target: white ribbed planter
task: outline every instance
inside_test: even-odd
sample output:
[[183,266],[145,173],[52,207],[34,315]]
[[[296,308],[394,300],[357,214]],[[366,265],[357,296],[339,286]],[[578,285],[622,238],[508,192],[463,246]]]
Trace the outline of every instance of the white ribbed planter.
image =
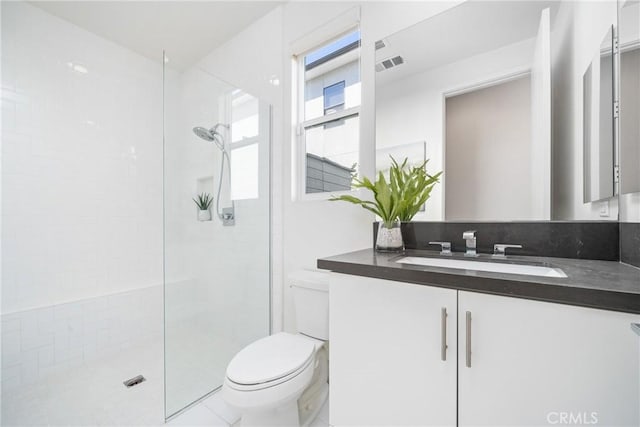
[[208,209],[206,210],[199,210],[198,213],[198,220],[201,221],[210,221],[211,219],[211,213]]

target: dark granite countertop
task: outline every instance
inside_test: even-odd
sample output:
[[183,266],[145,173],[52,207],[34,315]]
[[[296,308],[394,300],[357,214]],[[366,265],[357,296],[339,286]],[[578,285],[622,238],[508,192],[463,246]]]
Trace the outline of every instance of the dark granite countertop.
[[[426,285],[557,303],[640,314],[640,269],[626,264],[610,261],[524,256],[507,256],[504,261],[495,260],[489,255],[482,255],[475,260],[483,261],[519,263],[529,263],[562,269],[568,278],[557,278],[497,273],[402,264],[394,262],[405,256],[441,257],[438,252],[419,250],[408,250],[401,254],[376,253],[372,248],[330,257],[318,259],[317,264],[318,268],[341,273]],[[463,254],[455,253],[453,258],[464,259]]]

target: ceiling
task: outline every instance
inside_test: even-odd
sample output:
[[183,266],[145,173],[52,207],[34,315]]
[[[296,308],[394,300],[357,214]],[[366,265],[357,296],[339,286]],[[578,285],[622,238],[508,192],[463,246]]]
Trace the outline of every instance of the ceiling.
[[377,73],[377,85],[386,84],[401,79],[413,74],[454,62],[536,36],[542,10],[550,7],[552,20],[558,5],[558,1],[531,0],[510,2],[500,1],[469,1],[385,38],[386,47],[376,51],[376,62],[398,55],[404,58],[406,64]]
[[128,48],[142,55],[156,60],[162,57],[162,50],[166,51],[171,67],[182,70],[192,65],[255,21],[282,3],[277,1],[32,1],[31,4],[87,30]]

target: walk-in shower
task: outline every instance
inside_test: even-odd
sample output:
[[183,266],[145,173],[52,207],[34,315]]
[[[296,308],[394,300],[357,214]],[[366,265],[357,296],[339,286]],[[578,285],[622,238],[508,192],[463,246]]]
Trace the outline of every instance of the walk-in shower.
[[208,142],[214,142],[216,146],[220,149],[222,155],[220,163],[220,170],[218,182],[218,186],[216,196],[216,212],[217,216],[223,223],[223,225],[228,226],[235,224],[235,205],[233,199],[231,201],[231,207],[223,208],[221,212],[219,207],[224,173],[225,160],[230,171],[231,168],[229,155],[225,147],[225,142],[224,137],[218,130],[219,126],[229,130],[229,125],[218,123],[209,129],[202,127],[194,127],[193,132],[200,138]]
[[[162,425],[165,419],[218,388],[223,382],[226,365],[238,350],[270,332],[270,181],[269,176],[270,130],[269,105],[212,75],[206,65],[180,68],[164,59],[161,50],[148,57],[43,10],[40,2],[0,2],[2,68],[1,81],[2,234],[1,333],[1,426]],[[193,196],[202,193],[217,193],[220,207],[233,206],[237,222],[234,227],[224,227],[221,221],[199,221]],[[194,136],[193,125],[223,123],[199,134],[213,143],[204,143]],[[126,7],[105,2],[114,12]]]

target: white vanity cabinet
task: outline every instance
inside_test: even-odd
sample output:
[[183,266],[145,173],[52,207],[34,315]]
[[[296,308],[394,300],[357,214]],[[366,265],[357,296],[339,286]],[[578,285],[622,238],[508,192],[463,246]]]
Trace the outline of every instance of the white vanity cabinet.
[[[636,315],[514,298],[458,291],[458,335],[459,355],[458,384],[459,426],[520,426],[567,425],[640,426],[640,410],[638,406],[640,379],[637,337],[631,332],[630,323],[639,320],[640,316]],[[467,356],[467,338],[471,339],[471,353]],[[467,330],[469,315],[471,331]]]
[[[456,426],[456,291],[364,277],[331,273],[330,289],[330,424],[337,426],[407,426]],[[448,348],[442,361],[443,332]],[[447,314],[443,321],[443,308]]]
[[[498,296],[356,276],[332,273],[330,288],[330,424],[337,426],[359,425],[428,426],[508,426],[575,425],[640,426],[640,360],[637,336],[631,331],[630,322],[640,322],[640,315],[636,315],[515,298]],[[442,360],[442,308],[446,308],[446,360]]]

